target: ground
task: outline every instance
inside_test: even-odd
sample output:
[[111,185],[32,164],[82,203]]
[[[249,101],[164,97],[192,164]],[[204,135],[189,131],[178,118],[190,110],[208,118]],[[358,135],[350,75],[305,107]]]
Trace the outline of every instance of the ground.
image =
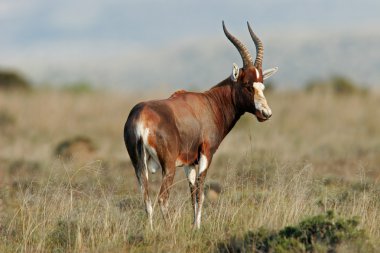
[[[218,251],[218,244],[260,229],[279,230],[286,226],[295,225],[305,219],[331,211],[343,218],[357,217],[359,228],[364,230],[368,241],[375,249],[380,250],[380,167],[380,94],[375,92],[344,94],[336,94],[332,92],[273,91],[266,95],[274,116],[268,121],[260,124],[252,115],[245,115],[224,141],[215,156],[207,178],[207,183],[219,186],[219,191],[206,201],[201,230],[194,233],[191,228],[192,216],[190,196],[183,170],[178,169],[170,200],[171,222],[164,224],[155,200],[154,230],[149,228],[137,182],[123,140],[123,126],[130,110],[136,102],[152,98],[167,98],[170,93],[135,95],[121,92],[89,91],[81,93],[49,89],[24,92],[0,92],[0,252],[197,252]],[[74,139],[91,140],[91,149],[82,143],[68,159],[57,154],[57,146]],[[150,176],[151,194],[153,199],[157,200],[157,189],[161,181],[160,172]],[[342,246],[338,251],[346,252],[349,247]]]

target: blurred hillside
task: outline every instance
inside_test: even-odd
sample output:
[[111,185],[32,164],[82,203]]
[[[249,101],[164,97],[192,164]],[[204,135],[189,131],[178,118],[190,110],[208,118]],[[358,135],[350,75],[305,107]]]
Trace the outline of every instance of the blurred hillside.
[[45,83],[61,84],[77,82],[89,82],[101,87],[131,90],[160,87],[175,88],[193,88],[204,89],[229,76],[233,61],[241,65],[241,60],[236,50],[224,36],[220,21],[225,20],[228,28],[231,32],[248,45],[252,53],[255,51],[246,27],[246,21],[250,21],[253,28],[263,41],[265,46],[264,67],[279,66],[279,72],[272,80],[283,88],[300,86],[310,79],[317,77],[325,78],[333,74],[346,76],[358,83],[367,86],[375,86],[380,77],[380,52],[377,47],[380,43],[379,22],[380,2],[372,0],[348,3],[342,0],[305,2],[297,0],[253,2],[252,1],[216,2],[189,1],[180,3],[175,1],[115,1],[107,2],[96,0],[90,2],[69,0],[52,3],[46,0],[15,1],[0,2],[0,67],[19,69],[35,83]]
[[[217,38],[200,38],[173,44],[168,44],[158,48],[152,47],[144,47],[130,48],[120,44],[115,45],[107,44],[83,45],[83,48],[75,49],[58,44],[43,51],[44,57],[39,57],[42,49],[38,47],[31,51],[21,49],[16,52],[2,52],[2,59],[6,59],[9,66],[17,66],[35,82],[61,84],[83,80],[90,82],[100,87],[137,90],[143,88],[197,88],[203,90],[219,82],[228,76],[233,62],[238,63],[241,67],[241,60],[236,50],[224,36],[221,32]],[[380,51],[377,47],[380,43],[380,35],[376,34],[339,35],[335,34],[327,34],[323,36],[308,34],[284,38],[279,34],[262,36],[265,44],[264,68],[279,66],[279,72],[273,77],[273,81],[281,88],[300,87],[307,81],[316,77],[325,78],[333,74],[337,74],[347,76],[361,85],[375,87],[380,79]],[[235,34],[248,45],[253,55],[255,51],[248,34],[244,32]]]

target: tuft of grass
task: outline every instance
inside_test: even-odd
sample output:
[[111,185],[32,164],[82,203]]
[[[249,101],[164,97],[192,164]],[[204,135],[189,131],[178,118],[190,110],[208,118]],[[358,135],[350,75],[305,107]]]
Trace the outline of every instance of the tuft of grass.
[[262,227],[255,231],[249,231],[241,238],[233,237],[227,244],[219,243],[218,252],[315,252],[321,249],[328,252],[336,252],[337,247],[344,243],[349,243],[355,245],[360,248],[374,252],[373,246],[368,242],[368,238],[364,230],[358,228],[359,222],[358,217],[347,219],[336,217],[332,211],[328,211],[326,214],[318,215],[302,220],[297,226],[288,226],[278,231],[272,231]]
[[65,220],[59,220],[52,231],[47,235],[47,248],[53,252],[58,252],[56,253],[62,252],[73,251],[76,242],[77,228],[78,230],[77,225],[75,221]]

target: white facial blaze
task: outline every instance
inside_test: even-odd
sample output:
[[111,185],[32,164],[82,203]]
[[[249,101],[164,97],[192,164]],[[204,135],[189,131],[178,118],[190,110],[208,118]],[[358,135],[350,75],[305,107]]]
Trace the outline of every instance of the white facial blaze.
[[[253,84],[253,88],[257,90],[257,95],[258,97],[255,97],[254,101],[256,109],[258,110],[262,110],[263,108],[263,104],[262,102],[266,100],[263,92],[265,88],[264,84],[260,82],[254,82]],[[256,92],[255,95],[256,96]]]
[[263,92],[263,91],[265,88],[264,84],[260,82],[254,82],[253,85],[253,87],[259,91]]
[[254,82],[253,84],[254,90],[255,88],[254,101],[256,110],[258,110],[261,114],[263,116],[266,118],[271,116],[272,113],[270,108],[267,103],[266,99],[263,92],[265,88],[264,84],[260,82]]

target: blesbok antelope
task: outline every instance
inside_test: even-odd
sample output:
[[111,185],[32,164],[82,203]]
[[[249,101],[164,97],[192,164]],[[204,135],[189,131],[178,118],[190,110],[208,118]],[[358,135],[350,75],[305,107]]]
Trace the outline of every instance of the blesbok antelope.
[[[194,227],[199,229],[201,221],[201,215],[204,198],[203,189],[206,175],[214,154],[222,141],[242,115],[246,112],[253,113],[260,122],[266,121],[272,116],[272,112],[263,93],[264,89],[263,81],[277,71],[277,67],[262,72],[263,50],[263,45],[261,41],[255,34],[247,21],[249,31],[256,48],[256,58],[254,64],[249,52],[244,44],[228,32],[223,22],[223,29],[226,36],[237,49],[241,56],[243,63],[243,67],[239,69],[237,65],[233,64],[232,75],[203,93],[180,91],[175,93],[167,99],[159,100],[153,100],[137,104],[131,111],[126,122],[124,130],[124,140],[133,165],[140,186],[142,191],[146,209],[151,227],[153,210],[148,188],[148,170],[153,173],[161,168],[163,177],[158,200],[164,219],[168,219],[168,205],[169,191],[172,184],[177,167],[183,167],[189,183],[194,216]],[[198,171],[195,170],[198,164]]]

